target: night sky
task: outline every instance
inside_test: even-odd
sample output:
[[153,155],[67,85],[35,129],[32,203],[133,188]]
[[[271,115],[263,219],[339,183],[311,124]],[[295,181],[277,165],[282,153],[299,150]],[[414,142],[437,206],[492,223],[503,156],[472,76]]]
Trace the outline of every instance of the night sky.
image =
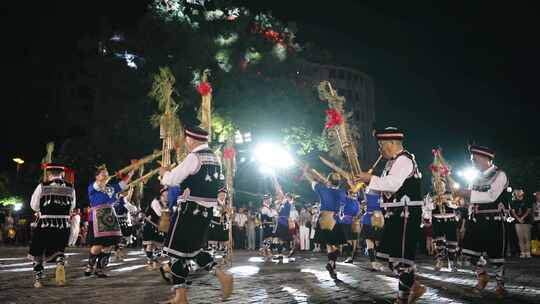
[[[406,146],[421,159],[429,160],[431,147],[441,146],[446,150],[447,158],[464,162],[466,145],[470,140],[495,148],[502,159],[540,154],[540,145],[537,140],[540,60],[538,8],[533,5],[534,1],[514,1],[498,6],[492,1],[268,1],[238,1],[251,9],[271,10],[275,16],[286,21],[296,21],[299,29],[298,38],[342,54],[340,64],[358,68],[372,75],[376,88],[377,126],[393,125],[404,129],[407,134]],[[45,142],[59,137],[61,127],[47,119],[48,111],[58,111],[51,95],[43,94],[50,83],[51,70],[76,65],[78,60],[72,54],[80,37],[97,33],[101,27],[108,26],[127,32],[145,12],[148,1],[117,0],[113,1],[87,1],[85,6],[75,1],[41,1],[36,4],[28,2],[13,3],[6,9],[8,17],[2,20],[4,54],[2,102],[4,121],[0,170],[13,170],[12,157],[19,156],[37,162],[42,158]],[[22,128],[31,128],[33,136],[29,138]]]

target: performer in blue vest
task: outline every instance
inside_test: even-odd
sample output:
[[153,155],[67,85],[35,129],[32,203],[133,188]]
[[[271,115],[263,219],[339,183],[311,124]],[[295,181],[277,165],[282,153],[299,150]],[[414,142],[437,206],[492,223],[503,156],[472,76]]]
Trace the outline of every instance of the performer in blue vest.
[[309,172],[308,168],[305,168],[304,173],[305,176],[311,184],[313,189],[318,195],[320,199],[320,214],[316,230],[316,242],[327,244],[327,253],[328,261],[326,268],[333,280],[337,280],[336,266],[337,258],[339,255],[339,246],[346,242],[342,228],[336,221],[340,210],[341,202],[345,201],[346,197],[346,192],[339,188],[341,181],[340,175],[333,173],[328,176],[328,183],[324,184],[316,181],[314,177]]
[[[169,172],[167,168],[160,169],[161,183],[166,186],[180,186],[183,190],[173,225],[170,227],[168,239],[163,251],[171,258],[171,270],[175,297],[169,302],[176,303],[186,303],[190,260],[194,261],[200,268],[210,271],[217,265],[212,257],[203,247],[206,240],[210,222],[213,214],[213,209],[217,203],[218,191],[222,186],[220,162],[208,145],[208,132],[198,127],[185,127],[186,144],[190,152],[182,163]],[[233,277],[220,269],[216,269],[216,274],[222,286],[223,298],[227,298],[232,294]]]
[[88,188],[88,192],[91,210],[89,221],[88,236],[87,242],[91,247],[88,262],[84,272],[87,277],[95,273],[96,277],[105,278],[109,276],[103,271],[109,262],[112,247],[119,243],[122,236],[120,225],[114,209],[114,204],[118,201],[118,196],[126,187],[133,174],[133,170],[123,177],[120,182],[109,184],[109,174],[105,164],[97,167],[95,174],[95,182],[91,183]]
[[355,256],[357,241],[359,236],[357,231],[353,233],[353,223],[359,215],[360,211],[360,205],[358,200],[354,194],[346,195],[342,204],[342,213],[338,220],[338,221],[342,226],[342,230],[344,234],[344,238],[347,243],[344,247],[344,251],[346,251],[351,255],[343,262],[348,263],[353,263]]
[[56,262],[55,282],[61,286],[66,284],[64,265],[65,257],[64,252],[69,240],[70,230],[70,212],[75,207],[76,203],[75,191],[72,185],[64,179],[64,176],[66,167],[60,164],[54,164],[50,163],[44,165],[45,172],[44,181],[37,186],[31,198],[30,206],[38,215],[38,220],[33,231],[29,254],[33,259],[34,287],[39,288],[43,287],[42,280],[44,276],[43,262]]
[[380,271],[385,268],[380,263],[376,261],[376,251],[382,238],[382,234],[384,225],[384,218],[382,209],[380,205],[382,201],[381,194],[365,193],[366,212],[362,217],[362,226],[361,237],[365,240],[369,259],[369,268],[374,271]]
[[470,190],[461,189],[456,191],[457,195],[463,198],[470,206],[471,213],[466,228],[462,253],[470,258],[472,263],[476,268],[478,283],[473,290],[479,292],[485,288],[490,278],[486,268],[488,263],[494,267],[494,274],[497,282],[496,293],[499,297],[505,296],[504,279],[505,247],[504,214],[504,204],[505,190],[508,186],[509,181],[505,173],[492,163],[496,153],[488,147],[473,145],[469,147],[473,165],[481,172],[481,176],[474,182]]
[[392,267],[399,273],[398,297],[395,303],[413,303],[426,292],[426,288],[415,280],[415,258],[417,247],[421,234],[420,226],[422,213],[423,197],[421,191],[421,175],[413,155],[404,149],[403,144],[404,134],[396,128],[390,127],[381,131],[377,131],[375,135],[378,141],[380,152],[387,161],[384,171],[380,177],[367,173],[360,173],[358,180],[368,184],[368,191],[381,193],[383,198],[382,206],[385,210],[385,222],[383,230],[383,238],[377,255],[380,259],[390,262]]
[[275,235],[280,240],[281,244],[281,249],[284,249],[290,252],[288,255],[290,258],[294,253],[294,245],[290,246],[293,241],[293,237],[290,232],[291,218],[291,211],[294,206],[294,195],[291,193],[287,193],[279,208],[277,226],[276,230]]

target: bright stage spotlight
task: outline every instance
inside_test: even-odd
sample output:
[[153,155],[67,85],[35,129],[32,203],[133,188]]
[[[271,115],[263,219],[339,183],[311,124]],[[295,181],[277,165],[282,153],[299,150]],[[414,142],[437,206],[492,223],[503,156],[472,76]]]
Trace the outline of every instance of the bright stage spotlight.
[[255,150],[255,156],[258,162],[268,167],[273,168],[286,168],[294,165],[294,161],[291,155],[284,149],[278,146],[270,144],[262,144],[257,146]]
[[469,182],[471,182],[475,180],[479,175],[479,171],[471,166],[463,171],[463,178]]
[[263,174],[271,175],[275,175],[275,170],[272,168],[265,165],[262,165],[259,167],[259,171]]

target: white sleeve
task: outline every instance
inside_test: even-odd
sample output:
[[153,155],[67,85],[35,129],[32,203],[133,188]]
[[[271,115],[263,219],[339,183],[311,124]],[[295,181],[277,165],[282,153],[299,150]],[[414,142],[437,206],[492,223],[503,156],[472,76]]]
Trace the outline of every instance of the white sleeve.
[[189,175],[194,174],[199,167],[199,160],[194,153],[189,153],[182,163],[177,166],[171,171],[165,173],[161,181],[161,184],[167,186],[176,186],[186,179]]
[[161,208],[162,210],[160,203],[157,199],[154,199],[151,203],[151,207],[158,216],[161,216]]
[[124,204],[125,208],[129,211],[127,212],[135,213],[137,211],[137,207],[129,202],[127,201],[125,201],[125,206]]
[[36,188],[32,195],[30,205],[33,210],[37,212],[41,211],[40,210],[40,201],[42,189],[42,185],[40,183]]
[[382,177],[372,176],[371,180],[368,187],[372,190],[384,192],[389,192],[393,193],[397,191],[401,187],[404,182],[411,174],[414,168],[412,160],[405,156],[399,156],[395,161],[387,175]]
[[490,189],[485,192],[481,192],[472,190],[470,197],[470,202],[478,204],[487,203],[491,203],[495,201],[501,194],[506,188],[507,184],[507,178],[505,173],[501,171],[492,183]]
[[121,180],[118,184],[121,189],[121,190],[125,190],[127,187],[128,183],[122,180],[122,182]]
[[71,204],[71,210],[75,208],[76,206],[76,192],[74,188],[73,190],[73,198]]
[[312,189],[315,191],[315,187],[317,183],[316,181],[312,181],[311,184]]

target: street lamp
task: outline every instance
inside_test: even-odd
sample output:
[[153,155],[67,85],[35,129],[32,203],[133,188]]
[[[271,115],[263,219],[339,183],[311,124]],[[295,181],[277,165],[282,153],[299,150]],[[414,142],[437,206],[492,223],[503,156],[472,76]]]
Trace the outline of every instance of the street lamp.
[[24,164],[25,161],[23,159],[16,157],[18,158],[14,158],[12,159],[17,165],[17,175],[18,175],[20,167],[20,165]]

